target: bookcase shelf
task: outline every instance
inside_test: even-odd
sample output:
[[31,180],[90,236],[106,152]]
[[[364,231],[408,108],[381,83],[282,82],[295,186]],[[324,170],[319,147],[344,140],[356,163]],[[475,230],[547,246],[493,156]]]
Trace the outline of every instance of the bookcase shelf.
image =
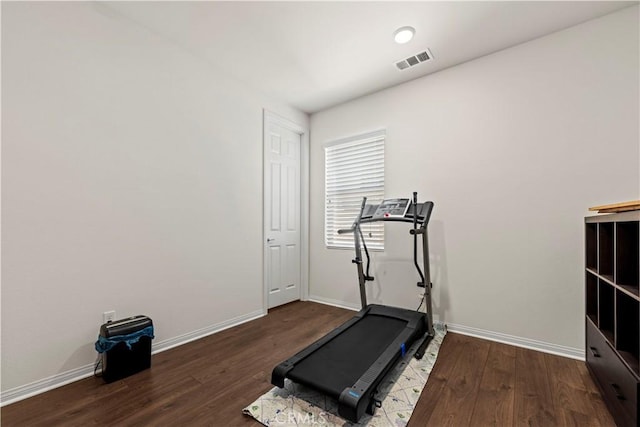
[[614,280],[613,274],[614,270],[614,260],[613,237],[614,223],[600,223],[598,226],[598,273],[602,276],[612,281]]
[[591,320],[595,325],[598,325],[598,279],[595,275],[588,271],[587,270],[586,277],[586,314]]
[[640,375],[640,210],[621,213],[595,216],[585,218],[585,277],[586,357],[589,370],[596,381],[611,413],[619,426],[638,426],[638,400]]
[[597,256],[598,252],[597,248],[598,240],[598,223],[586,223],[586,234],[585,238],[586,242],[586,268],[596,272],[598,271],[597,266]]
[[615,288],[609,285],[600,280],[598,288],[599,292],[598,295],[599,299],[598,316],[599,321],[598,323],[598,327],[603,334],[608,338],[608,341],[613,342],[614,332],[614,296]]
[[640,231],[639,222],[629,222],[620,222],[616,223],[616,267],[615,282],[626,289],[631,293],[639,296],[639,281],[640,269],[639,265],[640,255]]
[[640,375],[639,354],[640,349],[639,334],[639,323],[640,315],[638,301],[632,298],[623,292],[616,291],[616,349],[623,357],[631,369],[636,375]]

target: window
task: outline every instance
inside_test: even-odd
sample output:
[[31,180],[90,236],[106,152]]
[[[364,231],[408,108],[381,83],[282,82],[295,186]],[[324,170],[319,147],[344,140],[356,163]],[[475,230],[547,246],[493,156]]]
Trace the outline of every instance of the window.
[[[353,248],[353,233],[338,235],[337,230],[350,228],[359,211],[363,197],[367,197],[367,203],[379,203],[384,197],[384,154],[385,130],[332,142],[325,145],[325,245],[329,248]],[[362,225],[362,229],[368,249],[384,250],[384,226],[381,222]]]

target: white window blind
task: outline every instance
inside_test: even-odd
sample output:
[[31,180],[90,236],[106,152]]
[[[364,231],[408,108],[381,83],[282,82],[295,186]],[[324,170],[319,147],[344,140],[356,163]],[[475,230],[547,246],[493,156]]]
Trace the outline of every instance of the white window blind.
[[[353,233],[338,235],[337,230],[350,228],[359,211],[363,197],[367,197],[367,204],[379,203],[384,197],[384,154],[385,132],[379,131],[368,134],[333,142],[325,145],[325,245],[329,248],[353,248]],[[379,250],[384,250],[384,226],[382,222],[361,225],[368,249]]]

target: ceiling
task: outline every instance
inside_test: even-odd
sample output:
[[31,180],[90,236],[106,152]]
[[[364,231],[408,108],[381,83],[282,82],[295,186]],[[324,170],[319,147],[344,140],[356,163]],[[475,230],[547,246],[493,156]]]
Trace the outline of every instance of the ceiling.
[[[207,62],[218,72],[232,75],[253,89],[310,113],[474,59],[639,3],[608,1],[499,1],[351,2],[187,2],[171,1],[167,2],[102,2],[105,6],[179,45]],[[433,59],[402,71],[396,69],[395,62],[427,49],[431,51]],[[415,38],[404,46],[393,42],[393,31],[408,24],[416,29]]]

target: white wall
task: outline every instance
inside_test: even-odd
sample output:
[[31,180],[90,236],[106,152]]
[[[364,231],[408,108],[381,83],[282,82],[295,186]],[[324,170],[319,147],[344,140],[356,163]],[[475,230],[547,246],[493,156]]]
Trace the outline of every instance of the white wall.
[[[436,204],[429,230],[436,319],[464,328],[476,328],[490,334],[505,334],[580,354],[584,343],[583,248],[583,219],[589,206],[636,199],[640,197],[639,128],[639,51],[638,6],[619,12],[312,115],[311,120],[311,250],[310,294],[317,299],[359,306],[357,283],[351,252],[323,248],[323,144],[331,140],[386,127],[386,196],[410,196],[413,190]],[[418,307],[417,277],[411,264],[411,242],[406,226],[387,224],[386,251],[375,254],[375,282],[369,292],[370,301]]]
[[176,46],[99,5],[88,3],[2,3],[2,391],[11,389],[92,364],[95,358],[94,345],[104,310],[116,310],[118,317],[147,313],[155,322],[157,343],[262,312],[262,108],[267,108],[307,127],[309,117],[240,85]]

